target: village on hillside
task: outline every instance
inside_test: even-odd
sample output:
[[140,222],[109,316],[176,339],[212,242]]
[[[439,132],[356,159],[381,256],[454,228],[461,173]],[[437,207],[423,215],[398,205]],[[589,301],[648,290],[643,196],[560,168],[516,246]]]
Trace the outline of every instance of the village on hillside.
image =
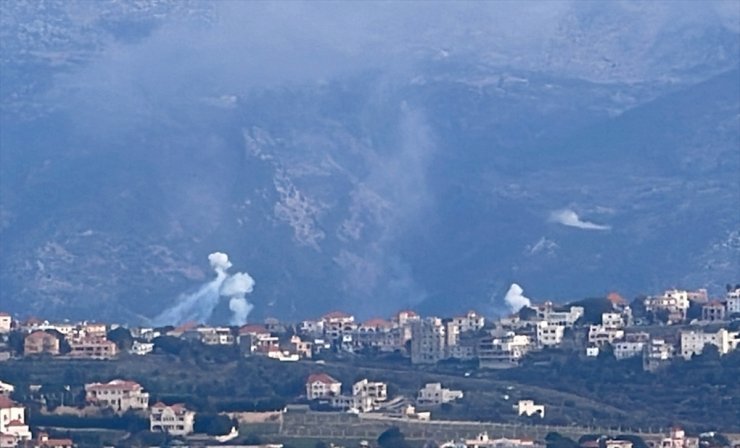
[[[501,399],[507,403],[502,420],[457,421],[443,414],[456,404],[475,397],[478,392],[455,386],[457,377],[471,381],[505,369],[515,369],[537,353],[566,353],[585,362],[639,362],[645,372],[658,372],[676,362],[687,362],[710,355],[722,358],[740,346],[740,286],[728,287],[724,297],[710,298],[706,290],[689,291],[674,289],[628,302],[617,293],[560,306],[548,301],[524,306],[513,314],[493,320],[473,311],[454,317],[421,316],[412,310],[402,310],[389,319],[375,318],[359,323],[352,314],[333,310],[317,319],[293,323],[271,319],[238,327],[211,326],[195,322],[163,327],[128,327],[115,323],[91,322],[51,322],[37,318],[21,320],[0,312],[0,364],[32,369],[43,363],[48,368],[63,362],[70,381],[54,392],[48,384],[33,384],[18,376],[22,384],[0,377],[0,447],[60,447],[87,446],[71,437],[58,437],[65,427],[57,417],[74,416],[73,428],[86,427],[79,421],[116,418],[147,433],[164,435],[166,439],[188,441],[188,446],[244,443],[245,413],[261,414],[265,424],[279,422],[280,431],[318,439],[347,436],[347,427],[364,428],[365,439],[373,441],[384,430],[401,428],[446,448],[488,448],[554,446],[553,438],[516,436],[517,426],[540,428],[520,434],[538,434],[545,422],[553,434],[552,413],[558,414],[557,404],[509,385]],[[95,378],[95,367],[152,358],[152,365],[161,362],[161,357],[187,354],[191,343],[220,350],[214,355],[241,362],[268,360],[275,372],[306,372],[298,386],[291,382],[295,395],[285,402],[239,409],[235,404],[229,412],[209,412],[207,418],[191,405],[131,377],[101,377],[99,381],[75,383],[74,365],[82,365]],[[578,442],[582,448],[689,448],[726,445],[705,434],[686,435],[684,430],[663,428],[643,438],[645,447],[614,432]],[[445,365],[452,372],[451,380],[422,382],[410,393],[384,379],[383,370],[395,375],[392,365],[406,366],[404,376]],[[344,364],[361,366],[347,384],[326,369]],[[311,427],[324,427],[313,433]]]

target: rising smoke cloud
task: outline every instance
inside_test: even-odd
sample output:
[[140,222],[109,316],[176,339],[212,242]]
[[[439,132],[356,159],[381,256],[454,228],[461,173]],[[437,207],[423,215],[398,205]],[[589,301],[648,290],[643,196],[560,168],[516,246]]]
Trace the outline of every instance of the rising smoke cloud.
[[525,307],[529,307],[531,304],[531,300],[523,295],[523,288],[516,283],[512,283],[504,298],[505,303],[508,305],[512,313],[515,313]]
[[205,322],[210,318],[222,295],[230,298],[229,307],[233,314],[231,320],[232,325],[243,325],[247,320],[248,315],[254,307],[246,299],[246,294],[252,293],[255,282],[249,274],[241,272],[231,275],[227,271],[232,265],[227,254],[220,252],[213,252],[208,257],[211,267],[216,274],[214,279],[198,288],[194,293],[187,295],[182,295],[176,304],[164,311],[152,320],[154,325],[178,325],[188,321]]
[[251,293],[255,283],[252,277],[246,273],[237,273],[232,276],[227,278],[222,284],[219,292],[223,296],[230,297],[229,307],[233,314],[230,323],[234,325],[242,325],[246,323],[248,315],[254,307],[246,299],[246,294]]
[[582,220],[576,212],[570,209],[563,209],[554,211],[550,214],[549,221],[571,227],[587,230],[610,230],[612,226],[598,224],[591,222]]

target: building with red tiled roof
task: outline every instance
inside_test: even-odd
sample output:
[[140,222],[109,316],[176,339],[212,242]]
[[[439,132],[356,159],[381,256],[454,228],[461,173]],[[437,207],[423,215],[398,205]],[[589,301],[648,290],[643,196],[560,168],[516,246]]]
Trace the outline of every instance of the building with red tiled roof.
[[619,294],[616,292],[612,292],[607,295],[607,300],[611,303],[613,307],[617,308],[626,306],[628,304],[626,300]]
[[336,320],[347,321],[354,321],[354,316],[344,312],[340,311],[333,311],[322,316],[322,319],[326,321],[332,321]]
[[109,359],[113,358],[117,355],[118,351],[116,344],[113,342],[108,340],[104,337],[85,337],[72,339],[69,342],[71,350],[69,354],[70,357],[84,359]]
[[18,441],[28,440],[32,437],[29,428],[25,422],[25,409],[21,404],[17,403],[9,398],[4,396],[0,396],[0,434],[12,436],[17,444]]
[[49,438],[48,433],[40,432],[36,438],[28,442],[27,441],[23,448],[74,448],[74,443],[72,439],[62,438]]
[[584,441],[580,443],[580,447],[583,448],[599,448],[600,444],[598,439],[593,439],[591,440],[584,440]]
[[123,413],[131,409],[136,410],[144,410],[148,408],[149,400],[149,393],[145,392],[142,386],[137,382],[119,379],[115,379],[107,383],[91,383],[85,385],[86,397],[86,401],[95,406],[103,408],[110,408],[119,413]]
[[193,330],[197,328],[199,324],[194,321],[189,321],[180,325],[167,333],[167,335],[176,337],[180,337],[185,333],[189,331]]
[[279,338],[273,335],[264,325],[254,324],[249,324],[241,327],[238,334],[237,343],[242,353],[247,354],[258,353],[265,354],[279,350]]
[[249,324],[243,326],[239,328],[239,335],[249,335],[268,334],[270,333],[265,325],[255,324]]
[[326,398],[334,396],[339,396],[341,393],[341,387],[342,383],[325,373],[319,373],[317,374],[313,374],[308,377],[306,384],[306,395],[309,400],[313,400],[321,398]]
[[26,336],[24,342],[24,353],[26,356],[43,354],[58,355],[60,352],[60,340],[55,336],[43,331],[34,331],[34,332]]
[[322,318],[324,325],[324,336],[331,341],[337,341],[344,335],[350,335],[357,327],[354,316],[340,311],[336,311],[325,314]]
[[387,320],[380,318],[374,318],[366,321],[361,325],[361,328],[369,328],[376,329],[385,328],[389,328],[393,326],[393,323]]
[[395,319],[400,325],[404,325],[409,322],[419,320],[420,316],[416,312],[412,310],[403,310],[396,313]]

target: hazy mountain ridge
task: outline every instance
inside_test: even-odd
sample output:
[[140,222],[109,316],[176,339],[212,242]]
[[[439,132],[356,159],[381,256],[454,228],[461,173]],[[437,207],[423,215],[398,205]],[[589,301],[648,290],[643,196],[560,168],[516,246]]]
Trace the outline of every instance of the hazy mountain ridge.
[[[208,78],[219,67],[199,67],[182,74],[155,65],[150,72],[107,78],[124,67],[143,67],[171,56],[169,35],[179,36],[169,21],[192,16],[197,31],[216,25],[219,11],[200,11],[202,4],[154,3],[138,12],[111,10],[85,25],[65,23],[77,38],[55,41],[52,25],[40,26],[36,44],[19,38],[3,49],[19,58],[3,62],[2,163],[0,167],[1,302],[12,312],[67,317],[146,319],[210,276],[205,255],[217,249],[228,252],[236,266],[255,277],[255,316],[302,317],[341,307],[368,317],[411,305],[432,312],[459,312],[461,307],[500,311],[498,299],[512,281],[521,282],[531,297],[578,298],[617,289],[630,296],[674,285],[720,287],[740,271],[739,218],[732,205],[740,195],[740,153],[737,31],[706,19],[693,19],[672,28],[662,9],[619,7],[627,17],[646,13],[628,46],[620,49],[611,11],[556,9],[555,32],[525,58],[479,53],[475,43],[469,48],[439,45],[433,34],[411,64],[308,77],[277,85],[234,80],[231,65],[224,69],[229,76]],[[46,46],[87,56],[67,58],[61,69],[25,51]],[[30,9],[21,14],[44,23],[56,10]],[[14,69],[21,66],[43,82],[26,84]],[[566,225],[552,217],[563,211],[576,220]],[[370,49],[378,44],[349,40],[347,45]],[[646,25],[652,19],[661,24],[656,32]],[[53,8],[71,8],[76,2],[61,2]],[[122,30],[109,31],[111,23],[121,24]],[[224,303],[215,318],[227,315]],[[409,54],[402,44],[394,51]]]

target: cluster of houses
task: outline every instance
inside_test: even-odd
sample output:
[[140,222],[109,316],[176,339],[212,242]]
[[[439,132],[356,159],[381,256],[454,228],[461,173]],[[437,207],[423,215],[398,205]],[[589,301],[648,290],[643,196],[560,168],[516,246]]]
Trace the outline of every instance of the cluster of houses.
[[[148,392],[137,382],[118,379],[105,383],[92,383],[84,385],[86,406],[82,413],[86,415],[96,415],[101,411],[108,410],[120,415],[130,411],[149,416],[151,432],[162,432],[175,436],[186,436],[193,433],[195,413],[182,404],[167,405],[161,402],[150,405]],[[27,411],[24,406],[10,399],[10,395],[14,390],[14,386],[0,381],[0,447],[5,448],[25,447],[54,448],[72,448],[73,442],[69,439],[50,439],[46,433],[40,432],[35,439],[25,421]]]
[[58,439],[50,438],[45,432],[37,432],[35,439],[26,421],[26,410],[24,406],[12,400],[9,396],[13,390],[13,386],[6,383],[0,382],[0,447],[7,448],[23,447],[26,448],[73,448],[73,441],[70,439]]
[[[724,327],[732,320],[740,319],[740,288],[736,288],[721,299],[710,300],[706,290],[690,291],[672,289],[644,299],[644,312],[663,316],[660,327],[672,326],[676,332],[655,331],[655,323],[635,316],[629,304],[616,293],[609,294],[610,311],[603,312],[599,323],[584,324],[584,306],[559,306],[547,301],[491,323],[474,311],[453,318],[423,317],[410,310],[401,311],[388,320],[376,318],[359,323],[352,314],[335,311],[313,320],[305,320],[295,325],[268,318],[261,324],[250,324],[239,327],[214,327],[191,322],[176,327],[154,328],[138,327],[129,330],[134,341],[128,352],[145,356],[154,350],[154,340],[161,336],[171,336],[208,345],[237,346],[244,356],[260,355],[283,361],[295,361],[313,358],[326,351],[356,353],[402,353],[414,364],[433,364],[444,360],[477,361],[480,368],[504,368],[517,366],[528,352],[554,347],[581,351],[585,356],[596,357],[608,346],[619,360],[642,355],[646,369],[653,370],[680,356],[687,359],[702,352],[707,344],[714,345],[722,355],[736,349],[740,340],[737,332]],[[63,356],[72,358],[107,359],[118,355],[118,346],[106,338],[106,325],[98,323],[53,323],[31,319],[22,323],[13,321],[8,314],[0,313],[0,361],[11,356],[9,348],[3,345],[2,334],[16,329],[25,335],[23,355],[30,356],[44,354],[59,356],[63,341],[70,345]],[[695,320],[688,321],[691,308],[702,310]]]
[[[502,437],[496,438],[490,437],[486,431],[471,439],[452,440],[439,444],[440,448],[545,448],[545,443],[526,438],[510,438]],[[697,448],[701,446],[699,437],[689,437],[681,427],[674,427],[664,436],[656,438],[648,438],[645,442],[648,448]],[[622,437],[612,437],[603,435],[593,438],[586,438],[579,443],[579,448],[633,448],[633,441]]]
[[379,409],[388,400],[387,384],[382,382],[374,382],[364,379],[353,384],[350,394],[341,394],[341,383],[324,373],[311,375],[308,379],[306,385],[307,400],[318,400],[327,399],[330,407],[337,410],[346,410],[361,413],[369,412]]
[[[740,338],[737,331],[731,331],[722,325],[740,317],[740,288],[736,288],[721,299],[709,300],[706,290],[690,291],[671,289],[659,295],[644,298],[645,312],[663,315],[662,327],[673,325],[676,331],[667,335],[665,331],[658,332],[641,317],[635,317],[629,304],[616,293],[609,294],[610,310],[602,314],[600,322],[583,326],[584,310],[582,306],[561,307],[547,301],[491,323],[474,311],[453,318],[423,317],[410,310],[401,311],[388,320],[376,318],[359,323],[352,314],[335,311],[313,320],[308,320],[292,325],[271,318],[260,324],[249,324],[238,328],[209,326],[190,322],[177,327],[155,328],[137,327],[130,330],[134,341],[128,352],[145,356],[153,351],[155,338],[162,336],[171,336],[208,345],[237,346],[244,356],[260,355],[283,361],[296,361],[315,357],[326,351],[361,354],[367,351],[404,354],[414,364],[433,364],[444,360],[477,361],[480,368],[504,368],[517,366],[528,352],[553,347],[582,350],[585,356],[596,357],[609,345],[618,360],[642,355],[646,369],[653,371],[678,356],[688,359],[702,352],[707,344],[714,345],[722,355],[737,348]],[[25,333],[24,356],[44,354],[60,355],[63,340],[70,345],[64,356],[72,358],[107,359],[118,355],[116,344],[106,338],[106,325],[97,323],[53,323],[31,319],[22,323],[14,322],[8,314],[0,313],[0,335],[15,329]],[[0,361],[12,355],[0,338]],[[689,323],[689,309],[701,307],[700,316]]]
[[104,383],[91,383],[85,385],[86,401],[90,406],[99,409],[108,409],[120,414],[130,411],[134,411],[148,414],[150,423],[150,431],[155,432],[164,432],[174,436],[185,436],[193,433],[194,429],[195,412],[187,409],[184,404],[177,404],[167,405],[161,402],[150,405],[149,400],[149,395],[139,383],[128,380],[117,379]]
[[[309,375],[306,382],[306,398],[310,401],[336,411],[345,411],[356,413],[376,412],[391,417],[427,421],[431,419],[431,408],[456,401],[464,397],[464,391],[446,388],[440,383],[428,383],[419,389],[414,400],[401,396],[391,398],[388,394],[388,388],[386,383],[363,379],[354,383],[350,392],[346,394],[342,394],[342,383],[324,372]],[[533,400],[519,400],[517,404],[513,406],[513,410],[517,415],[533,416],[544,418],[545,414],[545,405],[535,403]]]
[[[23,354],[27,356],[45,355],[56,356],[63,355],[68,358],[87,359],[112,359],[118,354],[118,348],[115,343],[107,339],[107,324],[84,322],[71,323],[67,322],[53,323],[32,318],[22,323],[16,323],[8,313],[0,313],[0,335],[6,334],[15,328],[24,334],[23,349]],[[0,360],[8,359],[11,354],[6,345],[0,345]],[[63,350],[63,344],[68,344],[68,350]],[[1,338],[0,342],[4,342]]]
[[[611,309],[601,314],[599,323],[581,325],[585,310],[582,306],[556,307],[551,301],[529,307],[527,311],[501,319],[489,328],[471,312],[467,316],[452,319],[426,318],[416,321],[411,327],[411,362],[419,364],[434,363],[444,359],[477,360],[480,368],[504,368],[516,366],[528,352],[553,347],[582,350],[587,357],[597,357],[608,345],[618,360],[641,356],[645,370],[656,370],[678,356],[688,360],[703,352],[707,345],[715,346],[721,356],[736,349],[740,343],[740,333],[720,326],[729,323],[729,319],[739,320],[740,292],[740,288],[729,291],[723,300],[708,300],[706,290],[693,291],[669,290],[659,296],[649,297],[643,301],[647,312],[664,311],[668,318],[657,333],[645,322],[634,318],[631,308],[623,298],[614,292],[607,297]],[[701,307],[701,317],[691,322],[687,322],[687,312],[692,305]],[[663,331],[669,325],[674,325],[675,331]],[[664,310],[661,306],[676,307],[680,314],[672,308]]]

